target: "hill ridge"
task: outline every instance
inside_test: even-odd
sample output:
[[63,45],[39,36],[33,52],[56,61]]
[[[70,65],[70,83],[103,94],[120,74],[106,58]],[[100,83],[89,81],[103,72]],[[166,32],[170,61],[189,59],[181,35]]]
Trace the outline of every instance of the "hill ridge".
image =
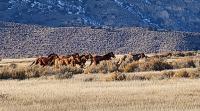
[[163,52],[181,50],[200,50],[200,33],[186,32],[171,32],[161,31],[163,32],[155,31],[150,31],[150,30],[138,27],[114,28],[97,28],[99,29],[88,27],[58,27],[56,28],[39,26],[34,25],[18,24],[7,22],[0,22],[0,57],[9,57],[13,58],[22,57],[29,57],[39,55],[46,55],[53,52],[60,54],[68,54],[78,52],[82,53],[85,52],[95,53],[102,54],[113,51],[117,54],[132,52],[136,53],[141,52],[149,53],[154,52]]

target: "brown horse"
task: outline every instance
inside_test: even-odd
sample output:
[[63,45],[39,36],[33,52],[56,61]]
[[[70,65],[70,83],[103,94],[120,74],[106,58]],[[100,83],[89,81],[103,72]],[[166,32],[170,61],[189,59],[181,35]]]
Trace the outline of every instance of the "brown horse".
[[91,66],[93,62],[95,65],[96,65],[100,63],[100,61],[107,60],[111,60],[111,58],[116,58],[113,52],[111,52],[102,56],[93,56],[91,60],[91,64],[90,64]]
[[48,66],[52,66],[54,63],[56,58],[60,58],[59,57],[58,55],[53,53],[53,54],[48,55],[48,57],[40,57],[35,60],[30,66],[34,65],[33,64],[37,65],[38,64],[44,67],[45,66],[50,65]]
[[57,67],[59,65],[70,65],[74,67],[77,65],[79,65],[82,69],[85,65],[86,61],[92,58],[92,55],[90,54],[86,54],[80,55],[77,53],[74,54],[65,56],[60,56],[60,57],[56,59],[56,63]]
[[131,55],[133,59],[133,60],[137,61],[143,58],[144,58],[148,57],[143,53],[138,53],[140,54],[131,54]]
[[94,57],[90,54],[84,54],[80,56],[80,63],[79,63],[81,67],[84,67],[86,62],[90,59],[90,60]]
[[80,64],[80,60],[81,62],[80,57],[78,53],[74,53],[74,54],[63,56],[58,56],[60,57],[55,60],[55,64],[58,68],[59,65],[67,65],[65,66],[69,65],[74,66],[77,64]]

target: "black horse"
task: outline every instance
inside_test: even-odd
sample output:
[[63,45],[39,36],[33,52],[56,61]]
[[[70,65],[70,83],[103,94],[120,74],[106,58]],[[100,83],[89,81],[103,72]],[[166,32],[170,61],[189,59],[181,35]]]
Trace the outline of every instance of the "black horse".
[[90,65],[93,63],[96,65],[100,63],[100,61],[107,60],[111,60],[111,58],[115,58],[115,56],[113,52],[111,52],[102,56],[98,56],[97,54],[97,56],[93,56],[91,60],[91,64]]

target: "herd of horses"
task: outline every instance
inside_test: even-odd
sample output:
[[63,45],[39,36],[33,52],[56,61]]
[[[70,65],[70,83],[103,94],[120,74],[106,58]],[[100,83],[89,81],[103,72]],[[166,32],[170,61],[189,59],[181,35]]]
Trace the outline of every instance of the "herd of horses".
[[[59,56],[58,54],[53,53],[49,55],[46,57],[38,57],[31,65],[31,66],[34,65],[48,66],[59,65],[70,65],[76,67],[74,66],[79,65],[82,69],[85,66],[87,61],[89,60],[91,61],[89,66],[93,64],[96,65],[100,63],[102,61],[107,60],[111,60],[112,58],[116,58],[115,54],[112,52],[110,52],[104,55],[93,55],[89,53],[90,54],[84,54],[80,55],[79,53],[75,53],[70,55],[63,56]],[[141,54],[133,54],[131,55],[133,59],[134,60],[136,61],[142,58],[148,57],[143,53],[139,53]]]
[[[112,52],[110,52],[104,55],[93,55],[89,53],[90,54],[84,54],[80,55],[79,53],[76,53],[69,55],[62,56],[54,53],[51,54],[46,57],[38,57],[31,65],[31,66],[34,65],[49,66],[51,66],[56,65],[54,66],[66,65],[64,66],[70,65],[74,67],[77,65],[78,65],[82,68],[84,68],[85,65],[86,67],[86,63],[89,59],[91,61],[89,66],[93,64],[96,65],[97,65],[102,61],[107,60],[111,60],[112,58],[116,58],[115,54]],[[124,55],[120,60],[118,63],[121,64],[128,56],[130,57],[135,61],[137,61],[143,58],[152,58],[148,56],[143,53],[134,54],[130,53],[128,55]],[[153,58],[156,58],[170,57],[174,54],[171,53],[164,53],[166,54],[154,55]]]
[[89,60],[91,61],[90,65],[94,64],[95,65],[96,65],[100,63],[100,61],[107,60],[112,60],[110,59],[115,58],[115,56],[113,52],[111,52],[102,56],[99,55],[85,54],[80,55],[79,53],[75,53],[70,55],[63,56],[59,56],[58,54],[53,53],[49,55],[46,57],[38,57],[31,65],[31,66],[34,65],[48,66],[57,65],[69,65],[74,66],[78,65],[82,68],[84,67],[86,62]]

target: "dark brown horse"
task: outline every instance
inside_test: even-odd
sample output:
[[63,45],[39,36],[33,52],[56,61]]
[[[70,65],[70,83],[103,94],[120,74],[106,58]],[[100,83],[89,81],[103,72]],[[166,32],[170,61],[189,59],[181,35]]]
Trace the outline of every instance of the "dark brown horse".
[[140,54],[131,54],[131,55],[133,59],[133,60],[137,61],[143,58],[144,58],[148,57],[143,53],[138,53]]
[[113,52],[111,52],[102,56],[93,56],[91,60],[91,64],[90,64],[91,66],[93,62],[95,65],[96,65],[100,63],[100,61],[107,60],[111,60],[111,58],[116,58]]
[[52,66],[54,63],[56,58],[60,58],[59,57],[57,54],[51,53],[53,54],[48,55],[48,57],[40,57],[35,60],[30,66],[34,65],[32,64],[38,65],[38,64],[44,67],[45,66],[50,65],[48,66]]

